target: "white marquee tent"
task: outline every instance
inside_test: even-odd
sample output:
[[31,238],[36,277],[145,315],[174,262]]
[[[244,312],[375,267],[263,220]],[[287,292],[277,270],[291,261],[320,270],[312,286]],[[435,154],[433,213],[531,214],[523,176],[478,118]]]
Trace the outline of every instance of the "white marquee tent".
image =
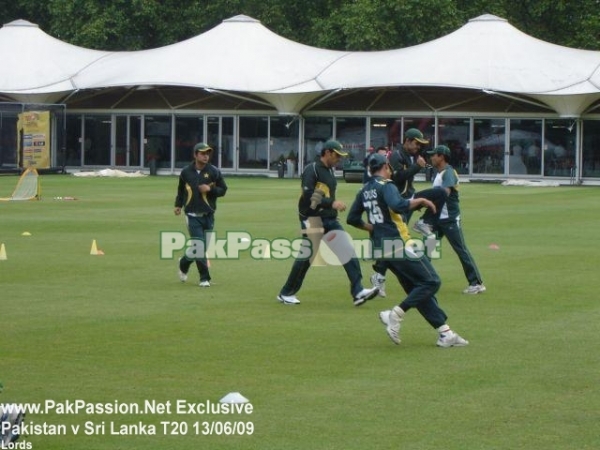
[[[318,77],[319,83],[326,88],[357,88],[373,86],[433,86],[474,89],[503,94],[522,94],[545,103],[563,116],[579,116],[591,104],[600,98],[600,52],[574,49],[551,44],[532,37],[520,31],[501,18],[491,15],[484,15],[471,20],[464,26],[449,35],[417,46],[396,50],[366,53],[353,53],[338,62]],[[373,67],[381,68],[374,72]]]
[[151,89],[162,86],[188,87],[241,96],[245,93],[261,98],[281,114],[299,114],[313,102],[338,91],[383,87],[434,87],[465,89],[504,96],[513,96],[550,107],[563,117],[578,117],[600,98],[600,52],[561,47],[533,38],[511,26],[506,20],[490,15],[478,16],[453,33],[421,45],[395,50],[367,52],[341,52],[310,47],[286,39],[270,31],[255,19],[241,15],[226,20],[207,32],[179,43],[155,49],[129,52],[102,52],[72,46],[43,33],[36,25],[21,20],[5,25],[0,31],[0,56],[3,62],[0,72],[0,94],[5,99],[25,102],[60,101],[76,92],[123,87]]
[[38,26],[24,20],[16,20],[3,26],[0,30],[0,59],[2,63],[0,67],[0,96],[10,100],[27,103],[52,103],[63,98],[75,89],[72,79],[80,71],[93,62],[98,60],[110,53],[77,47],[54,38],[40,30]]
[[317,80],[318,75],[348,53],[314,48],[288,40],[270,31],[255,19],[241,15],[223,21],[220,25],[193,38],[165,47],[144,51],[115,53],[91,66],[74,77],[74,84],[82,89],[124,86],[178,86],[195,87],[210,90],[256,93],[282,112],[297,113],[307,102],[320,95],[324,90]]

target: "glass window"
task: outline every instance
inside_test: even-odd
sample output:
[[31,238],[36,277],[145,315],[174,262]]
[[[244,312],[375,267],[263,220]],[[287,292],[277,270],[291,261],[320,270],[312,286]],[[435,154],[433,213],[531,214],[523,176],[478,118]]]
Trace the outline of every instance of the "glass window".
[[400,139],[401,119],[372,117],[370,124],[370,145],[375,149],[382,147],[387,147],[391,149],[401,141]]
[[313,161],[319,157],[323,143],[333,137],[333,118],[329,117],[309,117],[305,119],[305,145],[303,166]]
[[82,115],[67,115],[66,124],[68,132],[66,138],[66,145],[65,166],[81,166],[82,164],[81,156],[82,142]]
[[[17,114],[21,111],[9,112],[3,110],[0,116],[0,167],[7,168],[7,167],[16,168],[17,164],[17,149],[18,145],[17,140]],[[3,109],[9,105],[1,105]]]
[[575,152],[576,130],[574,121],[570,119],[545,120],[544,159],[544,176],[550,176],[567,177],[571,176],[571,171],[575,166]]
[[[348,152],[347,160],[352,161],[356,160],[362,162],[366,155],[366,117],[336,117],[336,140],[342,143],[346,152]],[[341,159],[337,169],[341,169],[344,161]]]
[[600,121],[596,120],[584,120],[583,125],[582,166],[582,177],[600,177]]
[[83,164],[88,165],[110,165],[111,137],[111,115],[85,115],[84,130],[84,147]]
[[290,159],[297,161],[297,153],[299,133],[299,122],[296,117],[282,116],[275,116],[270,118],[270,170],[277,170],[278,165]]
[[[127,160],[127,164],[130,166],[141,166],[141,145],[142,141],[141,137],[142,133],[142,117],[138,115],[129,117],[129,143],[128,141],[129,154]],[[147,158],[148,161],[151,158]]]
[[66,120],[65,107],[62,105],[58,107],[54,106],[50,106],[51,122],[51,149],[52,155],[51,164],[54,166],[58,166],[62,167],[66,165],[66,149],[65,145],[66,135]]
[[574,121],[570,119],[551,119],[545,121],[544,132],[544,175],[554,177],[566,177],[571,176],[571,171],[575,166],[575,136],[577,132]]
[[469,173],[469,158],[470,138],[470,119],[466,118],[440,118],[438,121],[438,145],[445,145],[450,148],[452,154],[450,159],[450,163],[459,174],[465,174]]
[[[142,118],[138,115],[119,115],[115,117],[115,165],[120,166],[130,166],[139,167],[141,164],[141,128]],[[150,159],[151,155],[147,155]]]
[[504,174],[504,152],[506,139],[505,130],[505,119],[484,119],[476,118],[474,121],[473,163],[473,173],[492,174]]
[[221,144],[219,149],[220,161],[220,167],[227,168],[233,168],[235,156],[234,123],[234,117],[221,117]]
[[240,142],[239,163],[239,168],[250,169],[268,169],[268,117],[262,116],[260,117],[240,117],[239,121],[240,125],[239,138]]
[[115,122],[115,164],[118,166],[122,166],[126,165],[127,151],[128,136],[128,132],[129,116],[117,116]]
[[147,167],[150,160],[156,160],[156,167],[171,168],[171,116],[153,116],[145,116],[145,137],[144,154],[145,166]]
[[234,168],[234,117],[230,116],[207,116],[206,121],[206,131],[207,135],[206,142],[215,150],[215,154],[212,156],[211,163],[221,168]]
[[[203,136],[203,117],[179,116],[175,116],[175,168],[182,168],[190,163],[193,158],[193,148],[196,143],[204,141]],[[212,164],[216,164],[216,162],[212,160]]]
[[542,127],[543,123],[541,119],[510,119],[510,126],[509,157],[509,175],[532,174],[541,175],[541,153]]

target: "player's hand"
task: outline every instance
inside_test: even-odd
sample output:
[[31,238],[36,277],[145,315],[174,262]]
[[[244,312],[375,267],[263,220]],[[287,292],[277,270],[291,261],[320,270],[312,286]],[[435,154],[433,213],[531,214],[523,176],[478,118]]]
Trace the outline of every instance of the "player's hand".
[[181,214],[181,208],[179,207],[175,207],[174,212],[174,214],[178,216],[179,215]]
[[347,208],[346,204],[344,202],[338,201],[337,200],[332,203],[332,208],[340,212],[342,212],[346,210]]
[[321,202],[324,195],[323,191],[319,189],[316,189],[311,196],[310,201],[311,201],[310,208],[314,210]]
[[424,167],[427,165],[426,160],[420,155],[417,156],[416,162],[419,166],[423,168]]
[[200,184],[198,187],[199,191],[202,193],[206,193],[210,191],[211,190],[211,186],[208,184]]

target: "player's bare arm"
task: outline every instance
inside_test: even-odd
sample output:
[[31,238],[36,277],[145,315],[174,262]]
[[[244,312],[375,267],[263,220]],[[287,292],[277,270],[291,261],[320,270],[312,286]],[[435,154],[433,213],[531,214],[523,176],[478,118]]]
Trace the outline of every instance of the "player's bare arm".
[[436,208],[434,204],[429,200],[424,198],[414,198],[410,200],[410,209],[417,209],[423,207],[430,209],[433,213],[437,213]]

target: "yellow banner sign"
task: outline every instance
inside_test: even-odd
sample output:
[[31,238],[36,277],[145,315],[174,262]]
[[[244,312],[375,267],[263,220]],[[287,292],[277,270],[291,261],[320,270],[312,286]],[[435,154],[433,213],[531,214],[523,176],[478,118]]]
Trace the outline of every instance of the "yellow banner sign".
[[38,169],[50,168],[50,113],[47,111],[35,112],[37,111],[30,111],[19,114],[18,124],[19,134],[19,144],[22,149],[22,163],[22,167],[34,167]]

